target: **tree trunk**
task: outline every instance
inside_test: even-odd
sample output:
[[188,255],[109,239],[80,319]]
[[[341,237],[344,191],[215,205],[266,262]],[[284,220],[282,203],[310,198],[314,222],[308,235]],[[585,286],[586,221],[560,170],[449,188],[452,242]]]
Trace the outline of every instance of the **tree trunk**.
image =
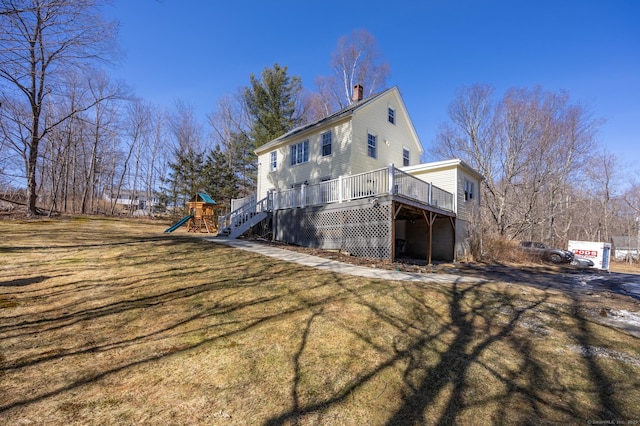
[[34,110],[34,117],[33,121],[31,142],[29,148],[29,153],[27,167],[27,214],[29,217],[38,215],[37,204],[37,184],[36,180],[37,160],[38,149],[40,140],[39,134],[37,113]]

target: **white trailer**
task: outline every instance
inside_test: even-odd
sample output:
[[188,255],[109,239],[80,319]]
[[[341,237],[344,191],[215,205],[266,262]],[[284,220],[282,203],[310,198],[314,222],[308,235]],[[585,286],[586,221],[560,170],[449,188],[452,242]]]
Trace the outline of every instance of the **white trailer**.
[[574,241],[568,241],[568,250],[574,253],[576,258],[583,258],[592,260],[594,263],[594,268],[606,270],[609,269],[611,250],[611,244],[602,242]]

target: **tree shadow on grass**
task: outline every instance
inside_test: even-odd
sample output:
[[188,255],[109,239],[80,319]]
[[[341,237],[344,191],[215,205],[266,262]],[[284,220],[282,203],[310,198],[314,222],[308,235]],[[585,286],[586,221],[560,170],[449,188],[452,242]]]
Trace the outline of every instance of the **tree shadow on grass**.
[[592,322],[584,316],[583,309],[577,297],[573,297],[573,309],[578,331],[575,336],[584,360],[598,402],[598,407],[597,420],[609,420],[611,419],[620,420],[624,418],[616,400],[613,396],[615,390],[614,383],[607,375],[592,353],[594,348],[598,348],[601,344],[597,338],[593,334],[590,329]]
[[[81,300],[34,314],[28,314],[0,326],[0,344],[7,339],[30,338],[53,339],[58,331],[70,333],[80,327],[95,326],[113,317],[136,318],[138,314],[151,315],[181,308],[181,314],[157,327],[152,325],[128,335],[116,332],[74,345],[60,345],[53,353],[44,347],[35,353],[1,362],[0,374],[9,375],[64,361],[74,363],[76,359],[96,353],[107,354],[126,350],[135,356],[121,358],[111,366],[87,371],[76,379],[60,380],[31,394],[11,395],[0,406],[0,414],[58,396],[124,371],[231,338],[263,339],[261,325],[294,322],[302,324],[292,347],[290,378],[288,392],[289,408],[261,419],[268,425],[288,424],[341,407],[350,396],[375,382],[390,369],[398,372],[396,386],[401,392],[385,420],[387,424],[457,423],[465,421],[465,412],[486,405],[497,405],[490,420],[495,423],[517,422],[526,423],[549,416],[550,412],[561,418],[584,417],[584,410],[573,410],[557,398],[565,389],[549,389],[548,374],[535,354],[536,336],[523,338],[522,326],[533,327],[527,321],[538,314],[561,315],[548,305],[549,294],[541,291],[525,300],[502,293],[494,293],[485,282],[470,284],[455,283],[450,286],[363,280],[357,285],[340,275],[326,273],[316,282],[304,281],[310,270],[289,265],[274,267],[278,262],[260,260],[258,255],[234,255],[235,249],[217,247],[217,253],[226,255],[221,261],[236,273],[194,283],[195,278],[208,270],[191,269],[175,276],[176,282],[167,289],[156,289],[148,285],[149,273],[139,272],[121,285],[129,291],[120,299]],[[354,377],[345,384],[335,384],[334,390],[323,389],[319,398],[309,399],[303,369],[317,344],[318,337],[311,329],[323,321],[328,321],[341,331],[382,356],[376,363],[360,365]],[[387,341],[376,335],[376,328],[359,323],[339,322],[333,317],[336,306],[363,309],[386,330]],[[479,368],[500,385],[498,390],[479,395],[475,375]],[[606,394],[606,385],[599,395],[600,415],[620,415],[615,399]],[[518,357],[507,366],[507,360],[489,361],[485,356],[499,344]],[[610,382],[605,371],[592,360],[586,360],[594,383],[606,384]],[[580,344],[587,346],[595,344],[585,319],[578,317]],[[169,261],[164,269],[152,273],[174,277],[180,268]],[[435,418],[424,420],[436,404],[440,407]],[[514,405],[523,410],[519,417],[510,412]],[[204,336],[195,341],[190,338],[197,335]],[[148,348],[138,353],[137,348]]]
[[[540,361],[536,352],[536,339],[544,337],[545,329],[536,329],[535,319],[540,315],[561,316],[548,301],[550,295],[544,291],[526,300],[504,294],[490,294],[485,282],[469,285],[453,284],[449,291],[442,292],[448,299],[447,321],[442,321],[442,313],[435,311],[420,293],[427,285],[395,283],[390,296],[406,306],[405,315],[399,315],[383,304],[372,302],[357,292],[352,292],[353,300],[370,310],[376,318],[397,331],[392,343],[382,347],[361,330],[345,327],[347,332],[354,334],[373,348],[389,354],[380,362],[368,368],[362,368],[357,378],[331,396],[318,401],[304,403],[299,397],[299,371],[295,372],[292,393],[294,397],[290,409],[265,421],[265,425],[280,425],[294,423],[310,416],[319,416],[340,405],[352,394],[372,382],[389,368],[402,366],[403,395],[400,403],[385,421],[387,425],[424,424],[454,424],[470,420],[463,414],[470,409],[491,406],[491,418],[476,418],[477,422],[510,423],[534,423],[542,419],[589,419],[589,410],[585,408],[573,408],[562,401],[566,388],[555,384],[547,365]],[[615,402],[603,389],[599,394],[600,415],[604,418],[620,415]],[[587,360],[593,383],[607,385],[607,374],[594,363]],[[516,359],[487,361],[487,353],[497,351],[497,346],[507,348],[509,353],[516,354]],[[484,394],[478,394],[483,385],[477,376],[479,369],[492,380],[494,388]],[[581,332],[580,340],[589,343],[590,335],[580,316],[576,316]],[[294,366],[300,365],[305,345],[302,344],[294,357]],[[304,333],[303,344],[307,341],[308,329],[315,315],[310,318]],[[530,329],[533,334],[529,337],[522,333],[522,328]],[[427,413],[437,413],[437,417],[426,417]]]
[[[190,276],[181,276],[169,289],[157,290],[148,284],[144,273],[131,277],[128,287],[139,282],[120,298],[113,299],[109,294],[80,300],[34,313],[27,313],[14,317],[0,326],[0,345],[11,341],[32,339],[38,346],[37,350],[21,355],[3,358],[0,364],[0,375],[22,374],[35,369],[46,370],[53,363],[75,363],[97,354],[111,354],[151,345],[157,349],[147,351],[128,359],[121,359],[108,368],[102,368],[94,372],[88,371],[76,380],[64,378],[42,387],[29,394],[7,393],[0,407],[0,414],[45,400],[142,364],[153,362],[229,338],[243,336],[263,324],[282,320],[338,299],[340,295],[325,290],[326,296],[309,299],[303,293],[325,289],[331,282],[322,282],[305,286],[301,284],[305,273],[291,268],[278,268],[278,279],[295,283],[295,288],[284,285],[271,289],[268,277],[273,275],[273,262],[265,262],[261,256],[249,254],[240,256],[229,254],[235,249],[219,248],[218,252],[225,252],[229,258],[223,267],[239,271],[197,284],[198,272],[193,270]],[[180,312],[176,317],[158,327],[151,323],[143,329],[127,335],[125,323],[123,330],[112,330],[109,334],[97,335],[91,340],[83,340],[84,336],[71,340],[73,331],[93,327],[117,317],[131,318],[140,315],[147,317],[157,310],[164,313],[172,308]],[[42,294],[46,293],[46,282],[41,282],[40,287]],[[174,275],[173,265],[164,270]],[[206,336],[193,341],[193,336],[201,334]],[[74,292],[74,286],[68,288],[70,297]],[[210,273],[205,266],[199,273]],[[46,307],[46,296],[39,302]],[[61,332],[64,339],[58,341]]]
[[36,276],[38,277],[19,278],[6,281],[0,281],[0,287],[22,287],[43,282],[44,281],[51,278],[50,276]]

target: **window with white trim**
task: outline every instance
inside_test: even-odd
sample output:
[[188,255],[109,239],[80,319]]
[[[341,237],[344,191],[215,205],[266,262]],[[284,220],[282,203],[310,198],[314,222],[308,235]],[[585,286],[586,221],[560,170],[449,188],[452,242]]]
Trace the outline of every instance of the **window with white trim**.
[[322,133],[321,138],[322,136],[321,149],[321,155],[323,156],[327,156],[331,155],[332,151],[332,135],[331,131],[327,131],[329,132]]
[[367,142],[367,150],[368,156],[372,157],[373,158],[377,158],[377,136],[369,133],[368,135]]
[[277,151],[272,151],[270,154],[270,171],[276,171],[277,169]]
[[309,144],[309,140],[304,141],[296,144],[291,145],[291,159],[290,163],[292,166],[295,165],[307,162],[309,161],[309,150],[308,152]]
[[410,150],[406,148],[403,148],[403,166],[409,166],[410,164]]
[[464,199],[465,201],[469,201],[473,199],[474,197],[474,193],[475,187],[474,183],[466,179],[464,181]]
[[389,107],[388,110],[388,119],[389,123],[394,124],[395,124],[395,111],[393,108]]

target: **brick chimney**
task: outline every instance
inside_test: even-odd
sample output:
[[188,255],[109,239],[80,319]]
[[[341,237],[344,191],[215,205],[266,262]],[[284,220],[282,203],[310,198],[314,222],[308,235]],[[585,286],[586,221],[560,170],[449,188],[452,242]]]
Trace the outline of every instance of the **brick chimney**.
[[360,84],[355,84],[353,90],[352,101],[354,102],[358,102],[362,100],[363,98],[363,86]]

